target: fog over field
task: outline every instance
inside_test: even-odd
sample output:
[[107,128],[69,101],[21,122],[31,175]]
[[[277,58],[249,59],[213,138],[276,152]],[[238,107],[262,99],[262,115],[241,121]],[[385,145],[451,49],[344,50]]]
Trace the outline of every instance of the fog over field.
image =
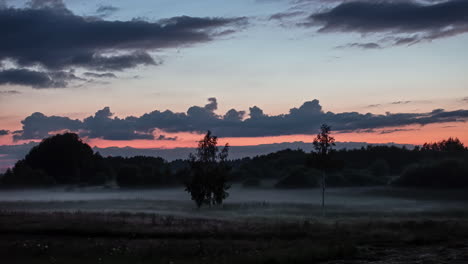
[[230,1],[208,0],[147,1],[39,0],[0,0],[0,171],[0,264],[42,264],[46,263],[87,264],[312,264],[468,264],[468,51],[468,0],[248,0]]
[[[105,189],[101,187],[68,189],[58,188],[43,190],[13,190],[0,192],[0,210],[9,211],[40,211],[53,212],[57,211],[124,212],[136,213],[140,212],[170,215],[231,218],[244,217],[320,217],[321,189],[298,189],[284,190],[267,187],[263,188],[244,188],[235,184],[230,191],[230,196],[222,207],[205,208],[201,210],[197,210],[189,195],[182,187],[176,188],[154,189]],[[332,188],[326,191],[326,202],[327,214],[331,216],[381,216],[430,215],[451,212],[466,212],[466,199],[463,190],[441,191],[399,189],[384,187],[368,187],[366,188]]]

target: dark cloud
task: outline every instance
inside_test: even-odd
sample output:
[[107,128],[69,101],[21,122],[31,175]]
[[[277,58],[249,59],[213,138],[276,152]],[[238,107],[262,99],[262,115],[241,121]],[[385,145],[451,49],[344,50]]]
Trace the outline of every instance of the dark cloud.
[[101,5],[97,8],[96,13],[100,15],[98,16],[104,17],[108,16],[120,10],[120,8],[110,5]]
[[115,117],[108,106],[98,111],[94,115],[82,120],[73,120],[66,117],[46,116],[40,113],[35,113],[22,121],[24,131],[14,135],[15,139],[32,139],[43,138],[51,132],[65,129],[78,132],[81,136],[114,140],[149,139],[161,139],[153,134],[156,129],[168,132],[204,132],[211,129],[217,136],[230,137],[275,136],[279,135],[306,134],[316,133],[318,127],[323,123],[329,123],[335,132],[347,132],[380,129],[401,129],[400,126],[413,125],[423,125],[448,122],[464,122],[468,120],[468,110],[446,111],[442,109],[437,109],[427,113],[387,113],[383,115],[378,115],[369,113],[365,114],[354,112],[335,113],[324,111],[318,100],[308,101],[299,107],[290,109],[289,113],[278,115],[267,115],[258,106],[250,107],[247,119],[244,112],[233,109],[229,110],[225,115],[217,115],[215,111],[218,106],[216,98],[210,98],[209,103],[202,107],[198,106],[191,106],[186,113],[178,113],[167,110],[162,112],[157,110],[138,117],[131,116],[124,118]]
[[117,76],[113,73],[99,73],[89,72],[85,72],[83,75],[87,77],[96,78],[117,78]]
[[396,102],[391,102],[391,104],[395,105],[404,104],[408,104],[412,102],[413,101],[394,101]]
[[290,11],[288,12],[282,12],[274,14],[269,17],[269,20],[281,20],[293,18],[307,14],[303,11]]
[[106,107],[101,110],[97,111],[94,116],[91,116],[83,120],[81,128],[85,131],[81,133],[84,136],[92,138],[100,138],[110,140],[146,139],[154,139],[153,133],[154,128],[144,130],[136,131],[135,127],[137,119],[133,117],[128,117],[124,119],[121,119],[117,117],[112,118],[113,116],[109,107]]
[[393,45],[397,46],[404,45],[411,45],[419,42],[420,40],[421,39],[417,36],[409,36],[407,37],[396,37],[390,38],[390,41],[393,41]]
[[26,8],[6,8],[0,9],[0,24],[5,26],[0,27],[0,35],[5,36],[0,43],[0,64],[7,61],[15,66],[11,69],[2,69],[2,78],[0,84],[14,84],[30,86],[37,88],[54,87],[65,87],[68,80],[62,76],[52,76],[59,74],[63,74],[71,69],[80,68],[95,71],[120,71],[144,65],[158,65],[162,62],[152,57],[151,52],[167,48],[178,48],[211,41],[217,38],[218,34],[234,33],[247,24],[246,18],[224,18],[220,17],[206,18],[183,16],[169,18],[151,22],[136,19],[128,21],[111,21],[95,18],[76,15],[66,8],[62,1],[56,0],[37,0],[29,2]]
[[162,63],[160,62],[156,62],[147,52],[141,51],[138,51],[127,54],[119,55],[99,55],[90,53],[86,54],[81,54],[75,57],[72,62],[74,66],[90,69],[98,71],[120,71],[125,69],[132,68],[136,67],[140,65],[157,65]]
[[177,137],[169,137],[165,135],[161,135],[155,139],[157,140],[161,140],[172,141],[176,141],[177,139]]
[[393,39],[393,45],[411,44],[426,40],[428,41],[440,38],[450,37],[468,32],[468,1],[464,0],[434,1],[426,1],[423,3],[409,0],[407,1],[355,1],[351,2],[347,1],[337,5],[326,11],[312,14],[302,26],[319,26],[319,32],[356,32],[366,34],[373,33],[392,34],[391,38],[386,39]]
[[386,129],[382,129],[368,128],[370,129],[365,129],[349,130],[342,131],[340,132],[346,133],[350,132],[363,133],[372,133],[385,134],[389,134],[399,132],[416,131],[420,129],[414,128],[404,128]]
[[44,72],[32,70],[24,69],[5,69],[0,71],[0,85],[10,84],[11,85],[17,85],[30,86],[37,89],[46,88],[55,88],[66,87],[70,81],[77,80],[83,80],[75,75],[73,72],[57,71]]
[[10,132],[11,131],[7,130],[0,129],[0,136],[8,135]]
[[23,128],[22,133],[15,133],[14,138],[15,140],[24,139],[41,139],[49,136],[49,132],[57,131],[66,129],[73,130],[77,130],[81,128],[82,121],[77,120],[73,120],[67,117],[53,116],[46,116],[42,113],[36,112],[21,121]]
[[267,116],[263,113],[263,110],[256,106],[252,106],[254,107],[249,108],[249,113],[250,119],[261,119]]
[[[315,4],[319,3],[324,4],[341,4],[349,2],[373,2],[384,1],[398,3],[396,2],[400,2],[404,3],[412,0],[377,0],[379,1],[371,0],[290,0],[291,3],[295,4],[306,3]],[[420,3],[424,3],[428,4],[433,3],[442,2],[445,0],[416,0]]]
[[375,43],[371,42],[373,43],[351,43],[344,45],[335,47],[338,49],[351,48],[368,49],[380,49],[382,48],[379,44]]
[[190,107],[187,111],[187,117],[188,117],[193,120],[196,120],[197,123],[208,123],[212,121],[213,120],[218,120],[218,116],[213,112],[218,109],[216,108],[218,107],[216,98],[209,98],[208,101],[210,102],[203,107],[195,106]]
[[398,132],[402,132],[415,131],[419,129],[389,129],[387,130],[383,130],[378,133],[383,134],[388,134]]
[[418,100],[412,101],[408,100],[404,101],[403,100],[399,101],[393,101],[385,103],[379,104],[373,104],[366,106],[369,108],[388,106],[397,105],[417,104],[424,104],[431,103],[431,101],[425,100]]
[[228,122],[238,122],[242,121],[245,115],[245,111],[238,111],[234,109],[231,109],[224,115],[223,120],[224,120]]

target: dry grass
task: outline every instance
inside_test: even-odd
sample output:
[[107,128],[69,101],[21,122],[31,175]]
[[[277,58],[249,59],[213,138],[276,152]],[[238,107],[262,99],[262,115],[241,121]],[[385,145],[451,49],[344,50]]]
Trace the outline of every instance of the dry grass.
[[150,214],[110,213],[34,213],[0,212],[0,253],[7,263],[322,263],[402,263],[419,263],[425,259],[432,261],[426,263],[454,263],[462,261],[468,262],[468,222],[466,218],[451,217],[451,219],[389,218],[376,220],[361,218],[344,218],[340,220],[322,219],[293,220],[287,221],[268,219],[223,220],[179,217]]

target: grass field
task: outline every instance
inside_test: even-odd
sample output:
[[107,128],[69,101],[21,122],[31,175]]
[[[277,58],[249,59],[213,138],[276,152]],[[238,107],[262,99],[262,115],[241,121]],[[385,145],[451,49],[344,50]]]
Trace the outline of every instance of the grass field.
[[[182,190],[132,190],[122,191],[78,190],[68,192],[68,198],[61,190],[9,191],[0,193],[0,254],[7,263],[403,263],[468,263],[468,212],[466,194],[464,190],[446,191],[409,190],[384,188],[350,189],[335,189],[328,192],[329,204],[326,215],[322,218],[316,190],[297,190],[281,191],[269,189],[257,190],[245,190],[233,188],[230,198],[223,207],[197,209]],[[268,201],[261,199],[271,195]],[[256,195],[246,196],[254,191]]]

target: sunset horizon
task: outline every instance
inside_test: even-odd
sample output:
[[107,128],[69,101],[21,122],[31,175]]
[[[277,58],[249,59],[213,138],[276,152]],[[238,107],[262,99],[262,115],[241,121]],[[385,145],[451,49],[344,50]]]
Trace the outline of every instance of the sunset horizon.
[[468,7],[465,1],[455,0],[437,2],[421,0],[369,2],[365,1],[277,0],[248,0],[220,4],[213,0],[195,4],[186,0],[173,5],[165,1],[136,1],[133,6],[124,1],[97,1],[93,2],[50,0],[16,1],[0,1],[0,20],[12,26],[2,28],[0,34],[8,36],[0,46],[0,146],[11,146],[40,141],[61,132],[74,132],[93,147],[104,148],[109,147],[151,149],[193,148],[206,131],[210,130],[224,142],[234,146],[250,146],[291,142],[311,142],[323,122],[329,124],[338,142],[387,143],[419,145],[455,137],[468,144],[468,74],[468,54],[464,52],[468,38],[468,24],[463,13]]
[[468,0],[43,0],[0,0],[0,256],[5,263],[72,263],[125,264],[184,263],[225,264],[355,263],[372,264],[468,263]]
[[[303,129],[302,133],[278,132],[264,132],[266,135],[245,136],[243,132],[234,132],[239,135],[223,136],[232,132],[222,132],[218,136],[222,142],[235,146],[246,146],[301,141],[309,143],[318,130],[320,123],[330,123],[333,131],[340,142],[362,142],[374,144],[380,144],[390,143],[420,145],[427,143],[439,141],[451,137],[458,138],[464,143],[468,142],[468,126],[462,112],[468,112],[462,109],[451,111],[437,109],[424,113],[396,113],[374,114],[370,112],[343,112],[338,115],[356,115],[352,121],[357,122],[365,118],[381,119],[392,115],[410,115],[408,120],[396,120],[395,124],[385,125],[364,124],[360,127],[349,129],[345,128],[351,124],[338,121],[325,117],[328,112],[322,111],[319,101],[315,99],[306,103],[314,102],[324,116],[314,121],[311,125]],[[117,116],[107,106],[92,115],[83,114],[79,117],[75,115],[71,118],[65,115],[58,115],[54,114],[49,116],[39,112],[35,112],[24,119],[18,121],[18,125],[9,127],[5,125],[0,136],[0,145],[14,145],[27,143],[31,141],[39,141],[46,137],[65,132],[77,133],[82,136],[83,140],[93,146],[102,147],[168,148],[187,147],[195,147],[198,140],[209,130],[217,134],[220,124],[206,125],[206,129],[181,129],[185,131],[176,131],[171,127],[169,131],[155,123],[153,128],[144,128],[150,130],[143,133],[132,127],[126,128],[124,138],[113,139],[105,135],[89,135],[90,131],[85,129],[74,129],[67,126],[66,121],[82,123],[87,119],[94,118],[106,110],[103,123],[108,122],[107,129],[117,129],[116,133],[121,133],[117,124],[110,124],[114,121],[125,123],[125,120],[142,118],[156,112],[190,116],[185,112],[173,112],[168,109],[164,110],[154,110],[139,116]],[[220,113],[215,109],[207,111],[211,118],[215,118],[219,121],[223,121],[230,112],[243,113],[234,124],[228,124],[234,129],[250,129],[244,126],[247,120],[252,119],[251,113],[241,110],[232,109],[225,114]],[[30,128],[34,122],[43,122],[48,119],[53,120],[57,118],[61,119],[55,124],[48,122],[54,129]],[[298,108],[292,108],[287,112],[276,115],[270,115],[256,106],[251,106],[250,111],[258,109],[267,118],[283,118]],[[446,116],[423,121],[418,120],[439,112]],[[206,106],[193,106],[195,108],[204,110],[210,103]],[[192,124],[188,121],[182,121],[191,125],[200,126],[196,122]],[[335,129],[335,126],[344,126],[340,129]],[[394,125],[403,122],[407,125]],[[311,120],[305,119],[303,124]],[[30,136],[24,136],[25,131]],[[393,102],[388,105],[401,103]],[[409,100],[402,104],[409,104]]]

